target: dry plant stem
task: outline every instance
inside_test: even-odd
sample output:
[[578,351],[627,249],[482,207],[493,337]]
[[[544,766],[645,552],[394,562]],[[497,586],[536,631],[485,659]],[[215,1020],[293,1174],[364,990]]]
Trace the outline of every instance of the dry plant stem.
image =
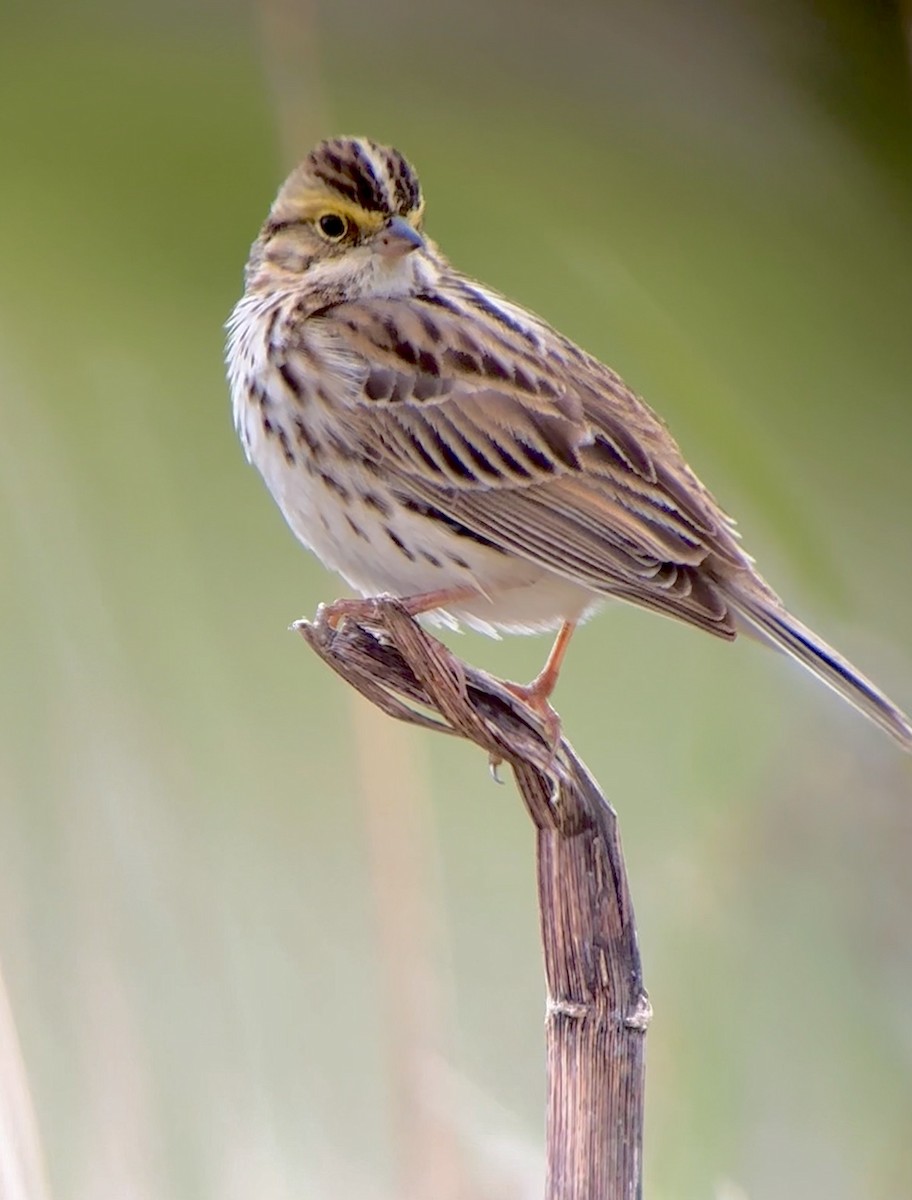
[[537,832],[540,914],[548,995],[547,1012],[548,1089],[546,1200],[633,1200],[641,1195],[645,1034],[651,1012],[643,986],[635,926],[615,814],[565,738],[554,753],[541,720],[498,680],[461,662],[416,624],[395,600],[382,600],[377,604],[376,619],[362,625],[346,619],[335,630],[326,620],[296,626],[308,643],[338,674],[391,717],[474,741],[494,761],[509,764]]

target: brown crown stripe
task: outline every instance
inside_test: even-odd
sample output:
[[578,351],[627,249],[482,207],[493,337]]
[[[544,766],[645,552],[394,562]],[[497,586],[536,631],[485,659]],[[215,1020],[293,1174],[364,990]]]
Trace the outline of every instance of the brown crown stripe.
[[418,209],[421,203],[421,192],[417,177],[406,161],[397,151],[370,143],[373,152],[381,156],[389,174],[391,193],[385,180],[379,179],[372,163],[359,142],[341,139],[320,143],[309,155],[307,164],[311,174],[328,188],[348,200],[371,212],[408,214]]
[[390,173],[394,183],[397,198],[401,211],[414,211],[421,205],[421,194],[420,187],[417,177],[405,159],[397,151],[391,151],[387,156]]

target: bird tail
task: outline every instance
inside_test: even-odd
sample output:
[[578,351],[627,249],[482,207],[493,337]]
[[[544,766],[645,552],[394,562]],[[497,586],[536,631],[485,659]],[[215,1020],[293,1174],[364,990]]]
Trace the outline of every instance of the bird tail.
[[912,722],[893,702],[851,664],[781,606],[773,595],[730,589],[726,596],[743,629],[787,653],[894,738],[907,751],[912,751]]

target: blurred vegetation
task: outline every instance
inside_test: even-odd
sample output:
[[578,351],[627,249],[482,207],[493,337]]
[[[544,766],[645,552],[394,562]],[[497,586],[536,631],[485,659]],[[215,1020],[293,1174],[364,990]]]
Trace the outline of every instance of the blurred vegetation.
[[[222,325],[239,291],[245,252],[289,163],[323,134],[358,131],[396,144],[418,165],[429,201],[429,229],[458,264],[539,311],[619,369],[666,417],[696,467],[740,522],[748,546],[795,609],[909,707],[911,703],[912,177],[908,24],[891,4],[632,1],[423,5],[414,0],[317,0],[311,5],[49,3],[9,9],[0,41],[0,472],[3,611],[0,636],[0,954],[55,1198],[398,1196],[405,1139],[394,1101],[401,1030],[388,940],[377,936],[377,781],[365,788],[349,697],[285,629],[340,586],[297,548],[234,441],[222,368]],[[912,772],[890,743],[786,662],[745,643],[732,647],[620,607],[581,633],[558,696],[566,727],[620,811],[655,1018],[649,1037],[647,1192],[651,1197],[890,1198],[912,1195],[908,1132],[912,1103]],[[398,753],[380,779],[427,876],[415,954],[430,956],[440,1067],[431,1087],[438,1118],[489,1182],[478,1195],[535,1195],[542,1106],[541,989],[530,832],[514,796],[488,785],[484,765],[467,748],[382,730]],[[494,644],[472,635],[457,643],[467,658],[519,679],[536,672],[546,646],[534,638]],[[395,807],[400,760],[417,791],[414,812]]]

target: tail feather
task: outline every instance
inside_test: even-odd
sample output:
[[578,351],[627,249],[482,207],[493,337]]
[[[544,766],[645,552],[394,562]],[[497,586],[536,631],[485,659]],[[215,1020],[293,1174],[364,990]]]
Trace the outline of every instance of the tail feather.
[[726,594],[732,609],[747,632],[751,632],[790,655],[862,713],[896,739],[905,750],[912,751],[912,722],[898,707],[851,664],[777,603],[772,596],[731,591]]

